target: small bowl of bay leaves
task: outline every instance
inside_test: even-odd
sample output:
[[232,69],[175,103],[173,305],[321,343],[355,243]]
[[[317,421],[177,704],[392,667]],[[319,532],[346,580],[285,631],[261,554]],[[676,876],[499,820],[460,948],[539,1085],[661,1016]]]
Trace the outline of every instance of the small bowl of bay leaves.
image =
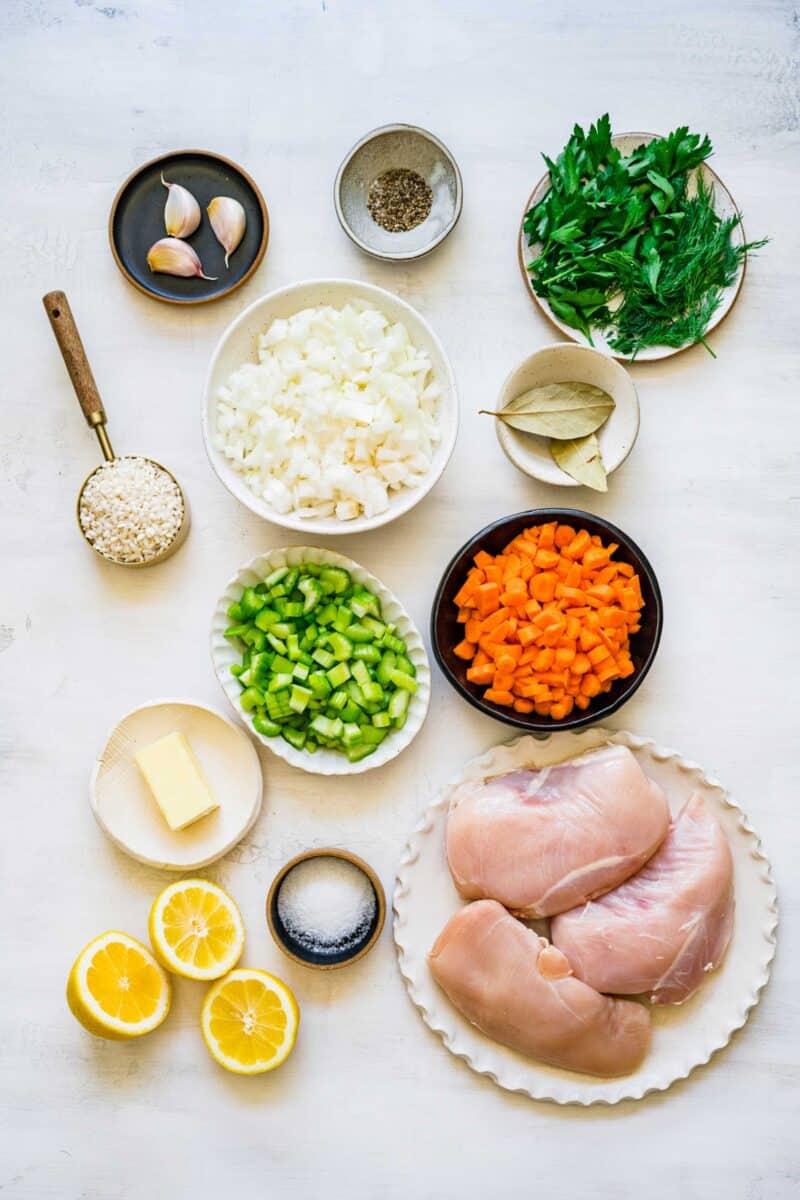
[[639,430],[639,405],[636,389],[628,372],[616,361],[598,350],[569,343],[554,343],[538,350],[513,369],[502,386],[496,411],[483,413],[494,417],[499,444],[513,465],[532,478],[558,486],[586,486],[602,492],[607,491],[607,476],[623,463],[632,449]]

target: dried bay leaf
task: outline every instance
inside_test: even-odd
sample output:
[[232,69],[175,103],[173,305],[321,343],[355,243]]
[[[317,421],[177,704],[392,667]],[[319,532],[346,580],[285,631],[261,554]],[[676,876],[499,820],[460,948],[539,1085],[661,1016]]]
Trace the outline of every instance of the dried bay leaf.
[[566,440],[583,437],[597,430],[608,418],[615,405],[611,396],[599,387],[581,382],[566,382],[546,385],[531,389],[514,398],[499,412],[487,414],[497,417],[513,428],[532,434]]
[[552,456],[557,465],[578,483],[602,492],[607,492],[607,475],[602,459],[599,443],[595,433],[577,439],[563,440],[552,440],[550,447]]

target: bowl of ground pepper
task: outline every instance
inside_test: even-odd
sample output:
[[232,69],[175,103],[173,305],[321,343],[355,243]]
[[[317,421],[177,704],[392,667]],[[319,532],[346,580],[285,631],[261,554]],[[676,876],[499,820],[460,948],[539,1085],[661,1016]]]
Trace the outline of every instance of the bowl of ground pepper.
[[393,124],[371,131],[352,147],[339,168],[334,185],[334,203],[340,223],[353,242],[371,256],[390,261],[408,261],[428,254],[445,239],[457,223],[462,207],[462,179],[457,163],[445,145],[432,134],[418,127],[404,124]]

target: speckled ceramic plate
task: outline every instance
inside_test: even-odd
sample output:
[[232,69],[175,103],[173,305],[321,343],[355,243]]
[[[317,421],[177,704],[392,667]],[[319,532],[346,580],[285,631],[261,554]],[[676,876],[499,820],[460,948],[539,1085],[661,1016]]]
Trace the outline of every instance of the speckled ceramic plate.
[[[243,169],[227,158],[207,151],[187,150],[162,155],[138,168],[122,185],[114,201],[109,220],[109,238],[113,256],[122,274],[137,289],[161,301],[186,305],[205,303],[227,295],[247,281],[259,265],[265,253],[269,235],[269,223],[266,205],[257,185]],[[198,229],[185,239],[199,256],[205,274],[216,279],[186,278],[152,272],[147,263],[147,254],[151,246],[166,235],[163,216],[167,192],[161,181],[162,172],[167,181],[185,186],[198,200],[202,216]],[[246,230],[241,243],[231,255],[229,267],[225,267],[225,253],[212,230],[206,210],[214,196],[229,196],[241,202],[246,214]]]
[[[525,204],[518,237],[518,253],[520,269],[527,289],[532,299],[551,323],[557,327],[567,338],[582,345],[589,345],[588,339],[578,330],[561,321],[553,311],[548,302],[537,294],[532,286],[531,277],[526,268],[538,252],[536,245],[530,247],[524,228],[524,219],[529,209],[544,197],[550,186],[550,177],[548,172],[539,180]],[[739,210],[730,192],[716,173],[705,162],[699,169],[707,182],[714,186],[717,213],[724,217],[738,214]],[[746,263],[744,259],[733,282],[723,293],[722,301],[707,329],[706,335],[718,327],[737,299],[744,278]],[[655,140],[658,135],[644,132],[613,135],[611,143],[626,156],[639,146]],[[636,355],[636,362],[656,361],[677,354],[697,343],[689,343],[683,347],[653,346],[645,349]],[[602,331],[592,329],[594,346],[620,361],[629,361],[629,357],[613,351]],[[733,233],[734,244],[743,244],[745,239],[744,231],[740,223]]]
[[[430,697],[430,669],[423,641],[411,618],[395,596],[373,575],[353,560],[332,551],[313,547],[294,546],[267,552],[246,564],[229,583],[216,605],[211,627],[211,655],[216,675],[231,705],[256,739],[276,755],[292,765],[310,773],[325,775],[349,775],[361,773],[387,764],[409,745],[420,729],[427,713]],[[297,566],[309,562],[332,565],[347,570],[356,582],[370,590],[379,597],[383,618],[397,626],[397,636],[405,640],[408,656],[416,668],[417,692],[411,696],[405,726],[387,736],[374,753],[352,764],[345,755],[322,747],[314,753],[296,749],[280,736],[267,738],[253,730],[249,716],[240,705],[241,688],[230,670],[230,666],[241,661],[241,653],[236,645],[224,637],[224,630],[231,624],[226,611],[234,601],[238,601],[245,586],[255,586],[274,570],[283,566]]]
[[[696,764],[635,734],[595,728],[577,733],[558,733],[540,742],[528,734],[473,759],[429,807],[409,839],[401,858],[394,897],[394,933],[400,968],[411,997],[425,1022],[455,1055],[505,1089],[561,1104],[612,1104],[664,1090],[710,1059],[744,1023],[767,981],[774,952],[777,921],[776,891],[759,839],[723,786]],[[663,787],[675,813],[693,791],[701,791],[728,837],[733,855],[736,902],[734,935],[723,964],[685,1005],[653,1008],[653,1042],[647,1058],[636,1072],[623,1078],[596,1078],[547,1066],[488,1039],[459,1013],[432,979],[425,956],[448,919],[463,905],[450,878],[444,854],[444,831],[451,790],[463,780],[526,766],[540,767],[563,761],[608,742],[629,746],[647,774]]]

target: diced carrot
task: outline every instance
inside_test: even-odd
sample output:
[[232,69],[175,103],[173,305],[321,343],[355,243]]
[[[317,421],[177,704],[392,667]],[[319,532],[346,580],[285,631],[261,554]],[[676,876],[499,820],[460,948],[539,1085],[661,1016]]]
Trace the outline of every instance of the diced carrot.
[[555,663],[556,667],[567,667],[572,664],[576,657],[576,653],[575,649],[568,646],[562,646],[555,649]]
[[562,552],[565,557],[571,559],[577,559],[581,558],[590,545],[591,541],[590,536],[586,530],[581,530],[568,546],[564,547]]
[[555,544],[560,550],[570,544],[576,535],[575,529],[568,525],[558,525],[555,536]]
[[555,660],[555,650],[552,648],[544,648],[539,651],[534,661],[534,669],[539,672],[549,670],[552,666]]
[[495,667],[493,663],[472,667],[467,670],[466,675],[468,681],[482,685],[491,683],[495,675]]
[[535,705],[535,712],[541,716],[549,716],[551,712],[551,706],[549,702],[537,702]]
[[581,686],[581,693],[586,696],[593,697],[599,694],[601,690],[600,680],[592,673],[584,676]]
[[549,570],[557,566],[560,560],[560,556],[557,551],[540,547],[534,559],[534,565],[543,570]]
[[529,700],[518,698],[514,702],[514,710],[522,714],[528,714],[534,711],[534,704]]
[[490,657],[483,649],[479,649],[477,652],[473,661],[473,666],[479,666],[484,665],[492,661]]
[[485,690],[483,698],[489,702],[504,706],[513,706],[515,697],[510,691],[500,690],[493,688]]
[[541,603],[546,603],[554,598],[558,581],[557,575],[552,572],[542,572],[533,576],[530,582],[530,591],[532,598]]
[[477,567],[482,568],[493,565],[494,561],[491,555],[484,551],[480,551],[474,556],[474,561]]
[[583,565],[586,570],[594,570],[608,565],[610,555],[608,550],[596,545],[592,545],[583,555]]
[[509,615],[509,609],[506,607],[501,607],[496,610],[490,615],[481,621],[481,633],[484,635],[491,632],[504,622]]
[[555,535],[557,526],[557,522],[550,522],[540,527],[539,542],[539,547],[550,548],[554,546],[555,542]]
[[465,629],[465,635],[467,640],[477,644],[481,634],[481,621],[473,617],[466,622]]
[[517,636],[521,646],[526,647],[535,642],[539,635],[539,631],[535,625],[531,624],[519,626],[517,632]]
[[487,616],[499,607],[499,589],[497,583],[493,582],[487,582],[480,585],[477,589],[478,610],[481,617],[483,618]]
[[591,670],[591,662],[588,656],[584,653],[577,653],[571,663],[570,668],[571,672],[576,675],[581,675],[585,674]]
[[473,658],[476,652],[476,646],[467,640],[463,640],[454,647],[454,654],[460,658],[469,661]]

